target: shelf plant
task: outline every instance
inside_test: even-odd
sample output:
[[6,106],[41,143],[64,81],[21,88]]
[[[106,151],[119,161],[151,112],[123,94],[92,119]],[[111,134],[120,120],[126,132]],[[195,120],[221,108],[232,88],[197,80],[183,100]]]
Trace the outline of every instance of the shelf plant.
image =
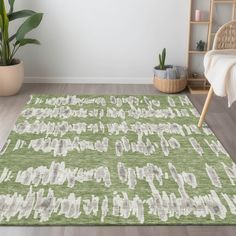
[[196,49],[198,51],[204,51],[205,49],[206,43],[203,41],[201,40],[195,44],[197,45]]
[[[44,15],[31,10],[25,10],[15,11],[14,6],[16,0],[8,0],[7,4],[10,6],[7,9],[6,5],[6,1],[0,0],[0,95],[11,95],[17,92],[21,86],[23,81],[24,73],[23,62],[15,58],[17,51],[22,47],[26,45],[33,44],[38,45],[41,43],[36,39],[34,39],[27,37],[27,34],[39,26]],[[9,35],[9,29],[10,23],[18,19],[21,19],[24,18],[24,21],[16,31],[13,35]],[[11,87],[9,88],[7,87],[7,83]],[[9,11],[6,10],[9,8]]]

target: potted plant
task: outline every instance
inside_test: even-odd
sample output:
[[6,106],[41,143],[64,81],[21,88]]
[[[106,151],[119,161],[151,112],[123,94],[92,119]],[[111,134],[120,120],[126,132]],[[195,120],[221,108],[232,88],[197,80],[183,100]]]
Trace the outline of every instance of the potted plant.
[[[42,20],[43,14],[28,10],[14,11],[14,6],[15,0],[8,0],[9,8],[9,12],[6,11],[5,2],[4,0],[0,0],[0,96],[8,96],[16,94],[20,89],[22,85],[24,78],[24,69],[23,62],[15,57],[16,52],[22,47],[29,44],[34,44],[39,45],[40,43],[38,40],[26,37],[27,34],[38,26]],[[9,23],[20,18],[27,18],[24,22],[12,36],[9,35]]]
[[196,47],[197,51],[204,51],[205,49],[206,43],[203,41],[201,40],[195,44],[198,46]]
[[159,53],[159,65],[154,68],[154,86],[159,90],[162,92],[167,93],[176,93],[180,92],[186,88],[187,82],[187,69],[183,67],[179,66],[166,65],[166,51],[165,47],[160,55]]

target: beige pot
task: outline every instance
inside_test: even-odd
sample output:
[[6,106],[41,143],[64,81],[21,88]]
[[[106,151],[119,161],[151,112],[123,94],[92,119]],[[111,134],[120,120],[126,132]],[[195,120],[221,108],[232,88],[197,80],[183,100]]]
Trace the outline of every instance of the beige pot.
[[14,63],[14,65],[8,66],[0,66],[0,96],[9,96],[14,95],[19,92],[20,89],[22,85],[24,78],[24,67],[23,62],[19,60],[15,60]]
[[187,80],[186,78],[180,79],[171,80],[167,79],[163,79],[156,77],[154,77],[154,86],[160,91],[164,93],[178,93],[182,91],[186,88],[187,84]]

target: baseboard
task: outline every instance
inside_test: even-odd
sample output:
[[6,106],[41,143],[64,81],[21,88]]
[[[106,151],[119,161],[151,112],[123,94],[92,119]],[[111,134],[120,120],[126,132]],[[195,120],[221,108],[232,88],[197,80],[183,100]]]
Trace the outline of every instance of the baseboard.
[[70,84],[152,84],[152,78],[150,77],[26,77],[24,82],[27,83],[57,83],[61,84],[65,83]]

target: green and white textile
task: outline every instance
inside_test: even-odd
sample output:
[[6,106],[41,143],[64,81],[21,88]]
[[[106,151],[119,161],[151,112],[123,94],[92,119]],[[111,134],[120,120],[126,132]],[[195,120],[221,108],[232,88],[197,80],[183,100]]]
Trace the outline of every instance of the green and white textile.
[[199,114],[186,96],[47,96],[34,95],[30,100],[23,111],[0,154],[0,225],[147,225],[170,224],[176,225],[185,224],[236,224],[236,166],[223,147],[206,124],[201,130],[196,126]]

